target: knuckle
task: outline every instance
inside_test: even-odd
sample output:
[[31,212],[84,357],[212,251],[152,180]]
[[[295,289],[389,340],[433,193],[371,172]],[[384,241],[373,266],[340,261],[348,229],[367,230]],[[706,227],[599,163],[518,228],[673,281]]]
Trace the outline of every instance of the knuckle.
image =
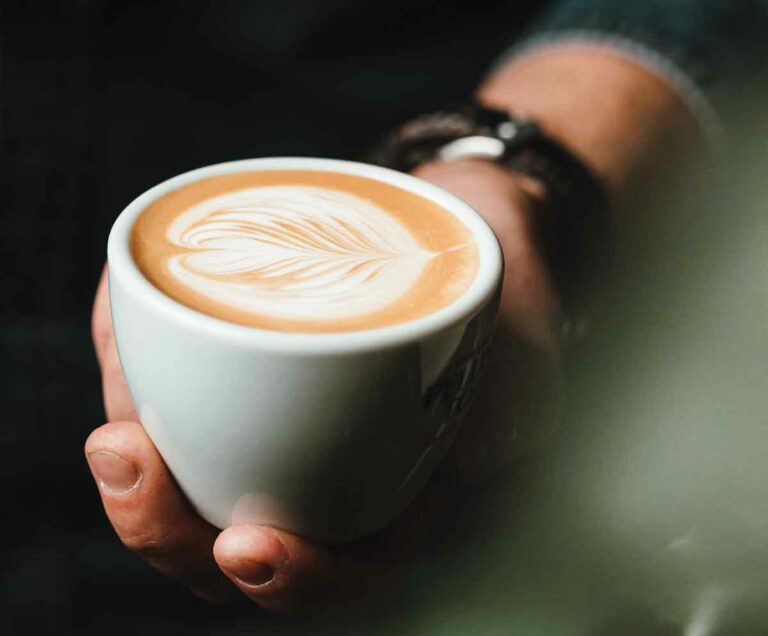
[[165,532],[152,529],[141,529],[141,530],[125,532],[120,535],[121,542],[130,550],[138,554],[149,561],[160,557],[165,557],[174,552],[176,548],[175,542],[171,536]]
[[125,532],[119,537],[125,546],[159,572],[185,583],[197,596],[210,603],[222,603],[232,598],[232,587],[215,565],[211,556],[194,543],[190,543],[182,534],[170,532],[162,527],[132,532]]

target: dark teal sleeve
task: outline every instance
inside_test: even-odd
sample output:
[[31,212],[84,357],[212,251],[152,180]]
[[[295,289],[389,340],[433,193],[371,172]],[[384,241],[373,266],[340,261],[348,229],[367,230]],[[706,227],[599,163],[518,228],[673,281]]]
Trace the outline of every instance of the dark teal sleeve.
[[502,60],[543,46],[570,41],[606,45],[665,76],[680,92],[711,134],[717,135],[718,119],[715,106],[720,97],[717,93],[718,87],[739,79],[752,77],[768,68],[768,0],[562,0],[554,3],[523,35],[521,40],[503,56]]

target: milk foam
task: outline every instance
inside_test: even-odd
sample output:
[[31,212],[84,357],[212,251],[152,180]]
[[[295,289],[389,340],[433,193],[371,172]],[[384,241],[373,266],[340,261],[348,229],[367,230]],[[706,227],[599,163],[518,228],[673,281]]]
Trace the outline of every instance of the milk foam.
[[181,213],[167,228],[167,240],[186,251],[168,258],[168,270],[177,281],[203,295],[237,309],[289,319],[337,319],[358,316],[381,308],[403,296],[418,280],[425,266],[436,254],[423,248],[397,219],[371,201],[334,189],[310,186],[285,185],[257,187],[234,191],[205,200]]

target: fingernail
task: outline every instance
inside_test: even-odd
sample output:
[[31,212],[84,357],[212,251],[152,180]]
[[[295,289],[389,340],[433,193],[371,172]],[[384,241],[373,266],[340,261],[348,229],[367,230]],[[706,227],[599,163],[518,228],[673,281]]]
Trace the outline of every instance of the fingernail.
[[266,584],[274,578],[274,571],[272,567],[264,563],[245,560],[225,563],[226,569],[236,578],[244,584],[251,586],[258,586]]
[[255,587],[267,584],[274,578],[275,572],[289,557],[285,546],[276,533],[266,528],[249,527],[246,532],[244,528],[226,531],[222,534],[217,542],[217,560],[222,568],[231,576],[244,585]]
[[88,455],[91,466],[102,490],[113,495],[120,495],[125,494],[137,487],[141,480],[142,474],[134,464],[123,459],[117,454],[106,451],[96,451]]

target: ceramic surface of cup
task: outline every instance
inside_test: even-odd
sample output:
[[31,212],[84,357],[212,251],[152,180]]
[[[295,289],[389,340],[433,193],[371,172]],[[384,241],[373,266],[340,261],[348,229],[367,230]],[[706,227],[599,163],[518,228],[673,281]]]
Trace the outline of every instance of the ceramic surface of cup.
[[[247,160],[215,165],[186,173],[156,186],[131,203],[113,225],[108,246],[111,306],[119,356],[140,419],[187,497],[204,518],[220,528],[244,522],[274,525],[322,543],[342,542],[368,534],[394,520],[424,485],[447,452],[480,379],[485,351],[493,333],[502,273],[502,255],[495,237],[481,217],[461,200],[414,177],[365,164],[323,159],[280,158]],[[285,171],[331,172],[369,179],[401,189],[441,207],[470,231],[477,248],[477,270],[470,283],[455,300],[413,320],[367,329],[328,333],[270,330],[223,320],[184,305],[154,286],[137,266],[130,249],[131,231],[143,210],[162,197],[197,181],[234,173]]]

